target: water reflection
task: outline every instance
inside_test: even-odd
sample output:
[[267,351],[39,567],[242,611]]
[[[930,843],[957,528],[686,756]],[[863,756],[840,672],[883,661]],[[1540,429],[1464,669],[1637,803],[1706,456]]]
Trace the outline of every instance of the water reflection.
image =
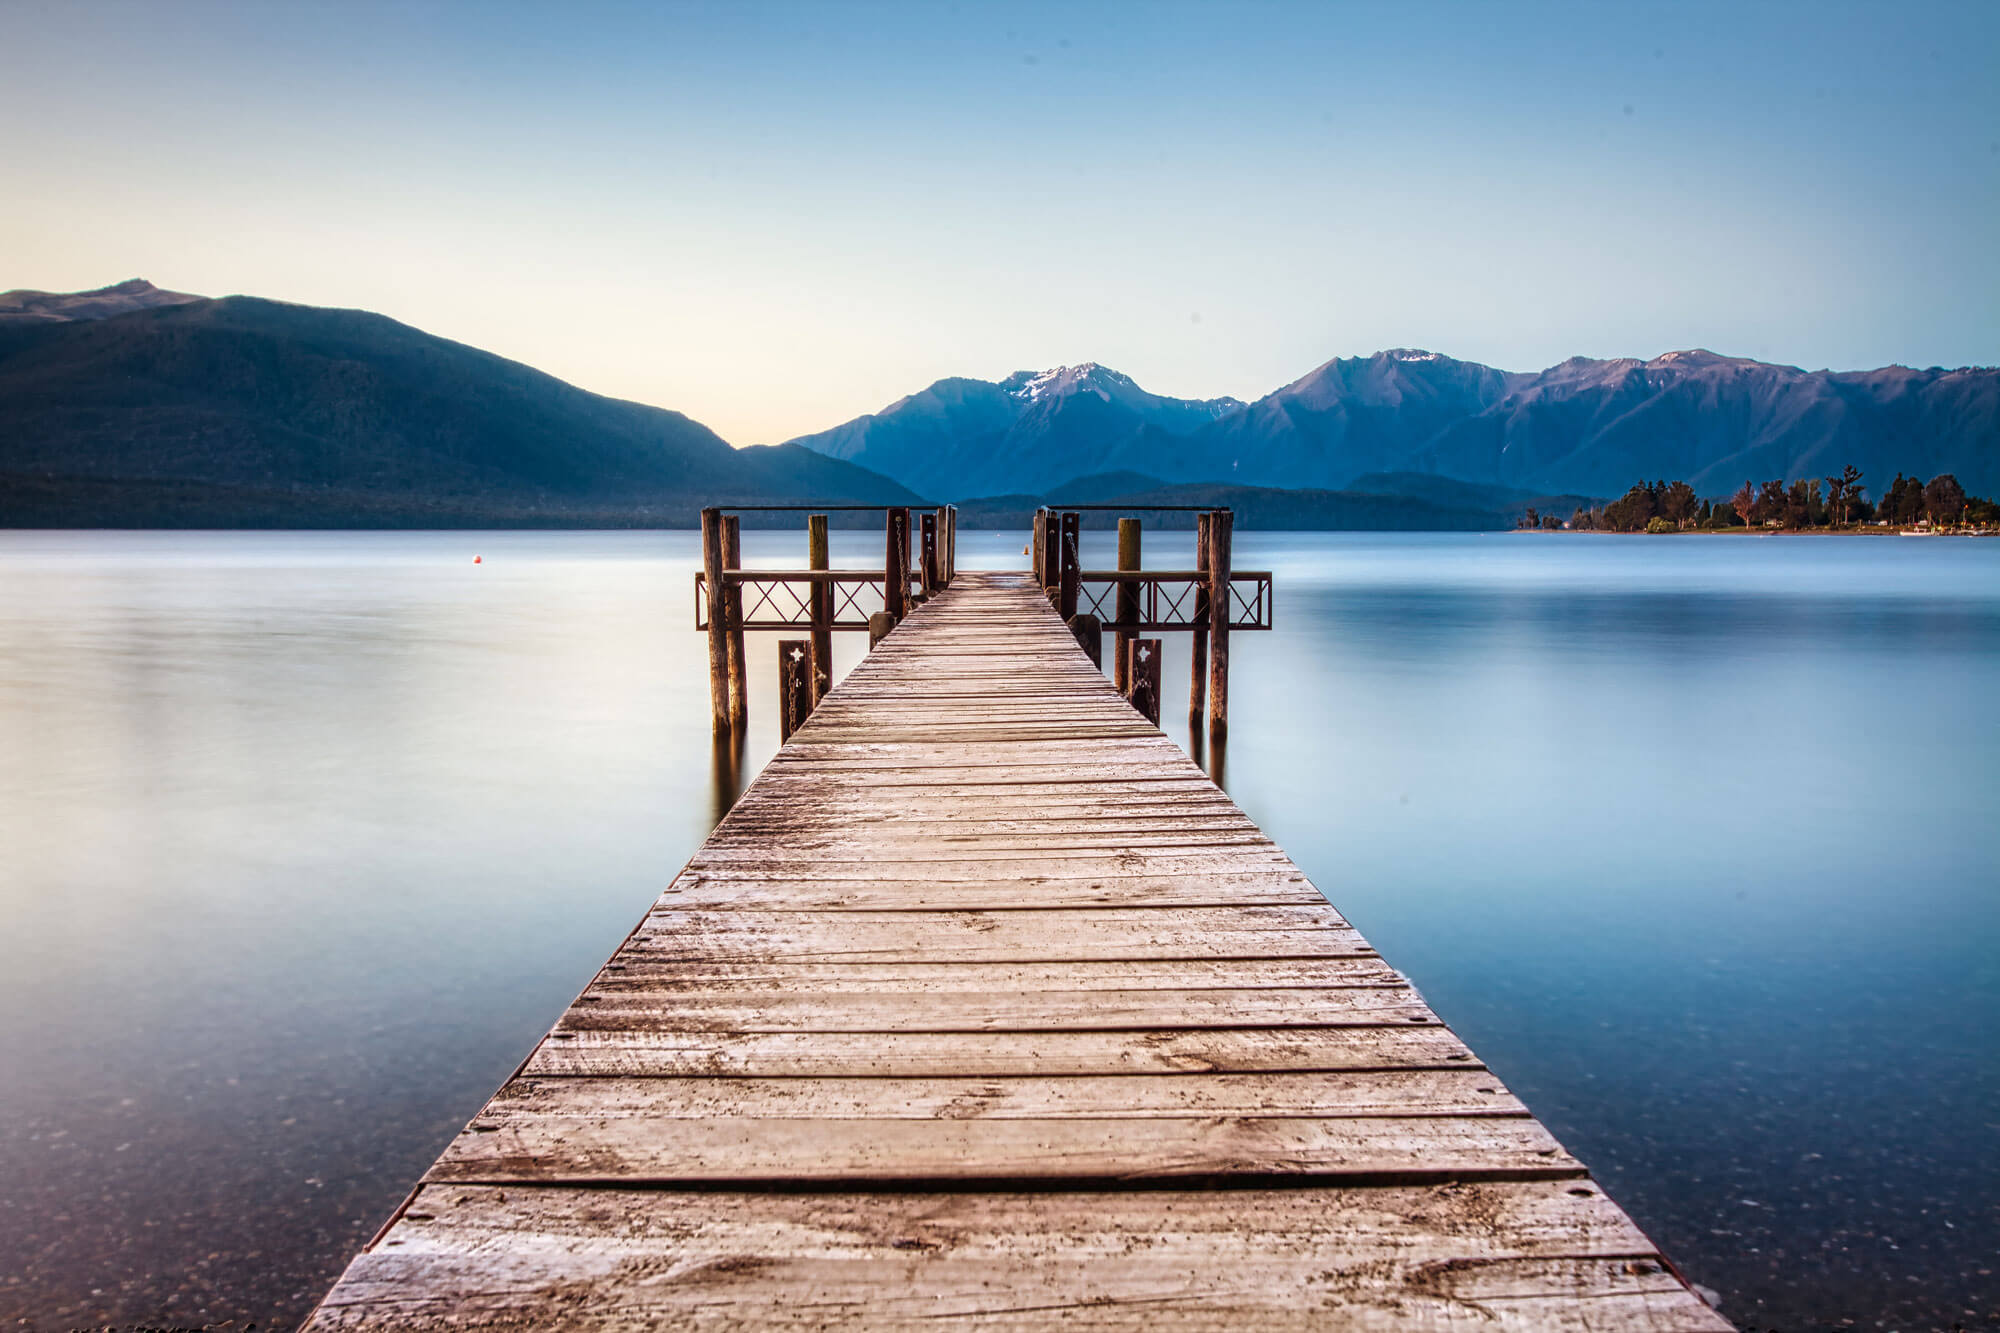
[[727,815],[749,784],[744,762],[748,738],[744,730],[733,729],[726,733],[716,734],[712,736],[711,811],[711,824],[718,824]]
[[1196,764],[1204,769],[1211,781],[1227,792],[1226,767],[1227,732],[1211,736],[1205,726],[1191,721],[1187,730],[1185,744],[1190,756]]

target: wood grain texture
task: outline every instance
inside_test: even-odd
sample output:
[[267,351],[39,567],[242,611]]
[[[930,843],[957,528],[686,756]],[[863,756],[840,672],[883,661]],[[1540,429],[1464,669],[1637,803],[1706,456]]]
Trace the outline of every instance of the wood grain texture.
[[1030,577],[966,573],[911,612],[812,712],[511,1080],[448,1146],[415,1195],[327,1296],[312,1328],[895,1328],[957,1323],[1029,1328],[1726,1329],[1570,1156],[1269,839],[1095,669]]
[[639,1329],[1050,1327],[1101,1329],[1457,1330],[1650,1330],[1654,1333],[1709,1333],[1729,1326],[1692,1299],[1619,1209],[1590,1187],[1560,1182],[1457,1183],[1353,1189],[1006,1193],[697,1193],[553,1187],[424,1186],[392,1233],[357,1260],[315,1317],[314,1329]]
[[525,1074],[741,1074],[765,1077],[1083,1076],[1106,1073],[1182,1073],[1388,1069],[1476,1064],[1476,1059],[1455,1036],[1437,1026],[1312,1029],[1242,1029],[1175,1031],[983,1033],[690,1033],[642,1030],[627,1026],[607,1032],[567,1024],[585,1022],[572,1016],[529,1057]]

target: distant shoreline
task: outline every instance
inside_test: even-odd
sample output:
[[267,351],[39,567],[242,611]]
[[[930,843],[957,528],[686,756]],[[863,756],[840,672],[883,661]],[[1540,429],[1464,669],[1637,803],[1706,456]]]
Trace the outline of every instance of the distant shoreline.
[[1558,528],[1514,528],[1511,532],[1521,535],[1562,536],[1655,537],[1819,537],[1852,536],[1881,537],[1938,537],[1985,538],[2000,537],[2000,529],[1934,531],[1923,529],[1865,526],[1842,528],[1751,528],[1735,526],[1682,529],[1662,532],[1649,532],[1643,529],[1634,530]]

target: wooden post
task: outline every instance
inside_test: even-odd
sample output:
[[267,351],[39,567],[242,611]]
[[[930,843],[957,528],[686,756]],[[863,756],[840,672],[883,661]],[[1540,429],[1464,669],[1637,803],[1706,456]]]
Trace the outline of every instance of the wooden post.
[[[732,730],[741,731],[747,727],[747,666],[744,643],[742,590],[739,585],[725,584],[723,601],[727,610],[728,700]],[[737,515],[725,515],[723,521],[723,567],[725,571],[741,570],[740,521]]]
[[887,611],[871,613],[868,620],[869,650],[872,651],[895,627],[896,621]]
[[1196,515],[1195,544],[1195,571],[1204,578],[1198,579],[1193,597],[1190,684],[1188,720],[1191,732],[1198,732],[1205,705],[1208,666],[1209,590],[1204,577],[1209,567],[1210,513],[1203,512]]
[[1094,666],[1102,668],[1102,633],[1100,620],[1093,613],[1079,613],[1071,618],[1068,623],[1073,635]]
[[802,640],[781,640],[778,645],[779,679],[779,700],[781,743],[787,741],[812,712],[810,642]]
[[708,640],[713,732],[720,734],[731,730],[726,599],[723,590],[724,541],[722,515],[718,508],[704,508],[701,512],[701,532],[704,578],[708,601]]
[[1029,551],[1032,575],[1038,587],[1046,585],[1042,570],[1042,556],[1044,547],[1043,532],[1047,510],[1039,507],[1032,518]]
[[947,587],[955,577],[956,506],[946,506],[946,529],[944,545],[944,581]]
[[889,508],[886,521],[885,580],[884,590],[885,610],[899,623],[907,615],[908,575],[908,528],[909,510],[905,508]]
[[1045,512],[1042,528],[1041,563],[1041,583],[1045,592],[1056,593],[1059,587],[1061,559],[1060,552],[1060,517],[1056,510],[1050,509]]
[[1210,515],[1209,572],[1210,599],[1209,730],[1212,740],[1226,736],[1228,721],[1228,676],[1229,626],[1232,608],[1230,589],[1233,512],[1223,508]]
[[[1120,518],[1118,522],[1117,567],[1120,571],[1138,571],[1141,567],[1141,521],[1136,518]],[[1140,621],[1140,591],[1137,584],[1120,582],[1116,588],[1114,626],[1134,626]],[[1121,693],[1127,693],[1129,684],[1128,665],[1130,646],[1135,640],[1137,631],[1132,628],[1117,628],[1114,651],[1114,683]]]
[[1065,621],[1076,614],[1080,591],[1080,513],[1073,511],[1063,513],[1061,520],[1061,561],[1058,611]]
[[[832,664],[831,614],[832,587],[824,583],[810,584],[809,602],[811,670],[810,681],[814,705],[830,688]],[[825,571],[829,568],[828,517],[824,514],[810,514],[808,518],[808,569]]]
[[939,574],[939,515],[937,511],[925,511],[920,516],[921,535],[919,580],[926,600],[934,596],[942,589],[942,581]]
[[1160,720],[1161,640],[1135,638],[1130,643],[1127,653],[1128,698],[1134,708],[1152,724],[1158,727]]

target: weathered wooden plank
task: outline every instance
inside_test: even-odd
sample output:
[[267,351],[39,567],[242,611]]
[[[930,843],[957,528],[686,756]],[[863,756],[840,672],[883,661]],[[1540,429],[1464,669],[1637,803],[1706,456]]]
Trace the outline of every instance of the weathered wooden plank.
[[932,786],[940,781],[998,786],[1044,786],[1063,787],[1112,785],[1134,787],[1155,782],[1174,783],[1185,781],[1187,775],[1164,770],[1150,772],[1114,761],[1082,760],[1074,764],[1021,762],[997,763],[924,764],[887,758],[843,763],[831,760],[786,767],[777,777],[803,777],[822,784],[832,781],[857,780],[873,783]]
[[1208,829],[1256,827],[1232,805],[1222,801],[1172,800],[1134,800],[1121,805],[1098,801],[1070,801],[1059,806],[1018,797],[1007,807],[967,809],[963,802],[938,801],[919,805],[880,799],[867,802],[816,801],[804,796],[789,802],[760,801],[732,812],[714,836],[728,838],[752,830],[767,838],[773,833],[790,834],[804,821],[839,830],[891,822],[907,834],[948,836],[957,831],[1000,832],[1045,832],[1079,826],[1091,832],[1125,828],[1142,832],[1170,831],[1185,826]]
[[713,992],[738,987],[760,992],[869,991],[920,993],[943,991],[1192,989],[1319,986],[1406,985],[1406,978],[1378,957],[1143,961],[1079,960],[1062,963],[979,963],[956,960],[895,963],[833,963],[820,960],[729,962],[626,957],[610,960],[593,983],[593,987],[669,990],[683,987]]
[[530,1056],[524,1074],[740,1075],[777,1078],[1059,1075],[1344,1070],[1477,1065],[1476,1057],[1452,1034],[1439,1025],[1297,1029],[936,1033],[685,1033],[597,1032],[570,1028],[570,1016]]
[[1190,810],[1178,819],[1164,815],[1041,822],[1026,819],[922,820],[899,818],[885,810],[843,816],[823,811],[799,811],[799,815],[813,817],[809,831],[773,812],[757,812],[717,832],[709,846],[754,846],[767,853],[774,834],[786,836],[791,845],[819,849],[849,845],[859,850],[895,844],[1001,849],[1118,846],[1121,839],[1135,846],[1276,846],[1245,819]]
[[1047,1119],[1061,1116],[1105,1119],[1211,1116],[1319,1118],[1527,1115],[1526,1108],[1484,1069],[1452,1069],[1214,1074],[883,1078],[847,1076],[795,1078],[621,1076],[515,1079],[486,1106],[479,1123],[512,1123],[522,1118],[565,1119],[642,1118],[667,1120],[716,1118],[886,1120],[917,1119]]
[[1574,1182],[1526,1182],[1315,1190],[1146,1191],[1137,1193],[755,1194],[451,1185],[422,1188],[384,1240],[355,1262],[310,1326],[314,1329],[572,1328],[592,1331],[646,1327],[935,1328],[942,1323],[1106,1329],[1462,1329],[1711,1333],[1729,1326],[1694,1300],[1615,1205]]
[[[1114,775],[1076,773],[1069,769],[1048,768],[1045,777],[1019,780],[1005,776],[995,777],[971,765],[963,768],[922,771],[920,776],[910,772],[882,771],[867,775],[868,800],[881,801],[894,798],[879,793],[904,791],[909,794],[945,798],[980,793],[994,798],[1070,800],[1177,793],[1200,789],[1195,784],[1201,780],[1184,773],[1120,771]],[[768,768],[758,779],[758,795],[812,794],[840,788],[809,772],[771,774]]]
[[1080,858],[1126,863],[1139,858],[1182,866],[1179,873],[1196,874],[1209,869],[1228,870],[1251,864],[1288,868],[1291,862],[1266,838],[1237,831],[1141,834],[1122,839],[1116,833],[1092,834],[1065,832],[1020,836],[963,836],[955,838],[898,837],[885,828],[876,836],[843,836],[829,831],[788,841],[781,852],[755,840],[720,839],[707,845],[688,863],[695,868],[736,864],[782,864],[791,860],[865,864],[881,861],[932,863],[980,861],[1017,863]]
[[1251,912],[1310,912],[1308,908],[1075,909],[1061,911],[842,912],[794,913],[743,910],[692,912],[655,909],[626,944],[625,951],[688,958],[818,958],[828,960],[920,961],[946,955],[981,962],[1023,962],[1101,959],[1351,957],[1374,953],[1344,924],[1246,920]]
[[649,1030],[803,1031],[807,1032],[1169,1030],[1218,1027],[1321,1027],[1367,1025],[1423,1025],[1438,1021],[1411,989],[1402,986],[1244,989],[934,992],[917,999],[908,994],[865,992],[755,993],[634,990],[607,983],[593,985],[564,1018],[564,1026],[579,1028],[625,1027]]
[[959,830],[1049,833],[1075,826],[1105,829],[1131,825],[1134,831],[1172,831],[1179,822],[1198,828],[1256,828],[1229,803],[1192,792],[1137,791],[1121,798],[1059,788],[1044,794],[1013,787],[993,788],[989,800],[959,792],[932,788],[921,794],[904,793],[907,800],[873,791],[858,799],[803,787],[740,804],[716,831],[726,838],[747,827],[803,834],[822,826],[838,829],[891,822],[907,833]]
[[[1211,939],[1236,934],[1290,933],[1309,940],[1323,935],[1349,945],[1355,938],[1352,929],[1330,904],[1304,906],[1135,909],[1086,907],[1003,913],[953,909],[922,913],[845,914],[811,922],[806,928],[835,940],[866,936],[914,944],[929,940],[945,945],[947,952],[967,938],[999,936],[1035,941],[1054,935],[1083,933],[1113,945],[1132,940],[1144,942],[1193,934]],[[757,932],[786,933],[799,927],[800,913],[682,910],[663,897],[662,904],[650,913],[640,932],[700,935]]]
[[[685,906],[687,900],[667,897],[706,885],[768,885],[778,895],[799,891],[809,882],[828,890],[865,883],[900,885],[950,893],[1015,886],[1058,893],[1100,890],[1222,895],[1220,906],[1270,906],[1249,901],[1249,894],[1285,889],[1301,892],[1300,901],[1279,906],[1331,907],[1306,878],[1283,865],[1197,873],[1164,873],[1093,859],[1045,869],[1038,873],[1012,875],[940,874],[943,862],[888,860],[873,868],[854,867],[844,875],[834,868],[809,863],[769,865],[723,863],[687,869],[662,891],[661,907]],[[964,910],[977,910],[978,904],[966,901]]]
[[1488,1179],[1582,1172],[1580,1167],[1535,1119],[1498,1116],[1315,1118],[1310,1117],[1064,1118],[1002,1120],[674,1119],[598,1116],[511,1116],[491,1105],[442,1154],[425,1181],[776,1184],[801,1182],[1131,1181],[1183,1177],[1275,1176]]
[[1204,878],[1141,875],[1077,879],[942,883],[922,873],[866,880],[785,879],[767,874],[728,876],[705,873],[684,877],[667,890],[675,906],[712,908],[781,906],[794,910],[1023,910],[1089,906],[1158,907],[1265,906],[1310,905],[1326,900],[1312,887],[1273,878],[1218,884]]

